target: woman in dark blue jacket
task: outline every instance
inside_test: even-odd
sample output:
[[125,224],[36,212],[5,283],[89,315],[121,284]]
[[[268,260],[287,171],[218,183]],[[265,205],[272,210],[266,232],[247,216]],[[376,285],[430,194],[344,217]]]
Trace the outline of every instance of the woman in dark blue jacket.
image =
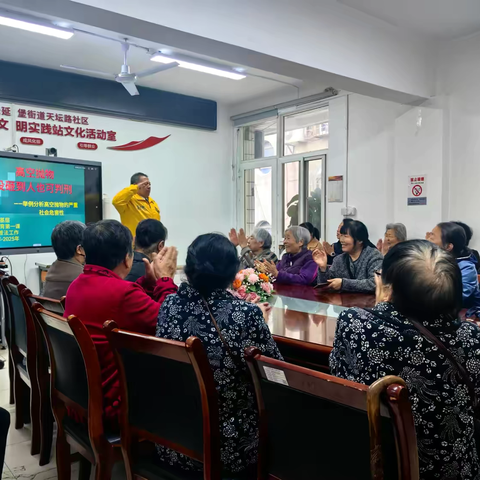
[[467,318],[480,317],[480,292],[477,271],[477,260],[470,250],[467,246],[467,240],[465,230],[455,222],[441,222],[432,231],[427,234],[427,239],[444,249],[452,253],[457,260],[458,265],[461,271],[463,288],[463,307],[468,309],[467,314]]

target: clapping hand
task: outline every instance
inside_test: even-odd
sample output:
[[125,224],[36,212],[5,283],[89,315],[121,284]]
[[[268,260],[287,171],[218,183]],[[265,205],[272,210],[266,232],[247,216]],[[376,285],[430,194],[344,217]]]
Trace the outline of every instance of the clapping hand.
[[327,268],[328,261],[327,254],[324,248],[319,247],[312,252],[313,259],[318,266],[322,272],[325,272]]
[[233,245],[236,247],[239,245],[239,239],[236,230],[233,228],[232,228],[229,233],[229,238]]
[[325,251],[327,255],[332,256],[333,252],[334,254],[334,249],[333,245],[329,244],[328,242],[324,241],[323,244],[323,248]]
[[377,248],[384,256],[388,252],[389,248],[387,244],[384,240],[380,239],[379,239],[377,243]]
[[266,267],[264,263],[258,260],[256,260],[255,259],[254,264],[255,269],[261,273],[268,273],[267,267]]
[[277,278],[279,272],[274,262],[264,260],[263,264],[265,269],[272,277]]
[[238,232],[237,236],[238,240],[238,243],[242,249],[248,246],[248,242],[244,229],[241,228]]
[[244,229],[241,228],[238,232],[233,228],[232,228],[229,233],[229,238],[233,245],[235,246],[239,246],[242,248],[244,248],[248,246],[248,242]]
[[166,277],[174,278],[177,267],[177,260],[178,252],[175,247],[164,247],[159,254],[154,254],[153,261],[150,263],[147,259],[143,259],[146,271],[145,276],[150,283],[155,283],[158,279]]

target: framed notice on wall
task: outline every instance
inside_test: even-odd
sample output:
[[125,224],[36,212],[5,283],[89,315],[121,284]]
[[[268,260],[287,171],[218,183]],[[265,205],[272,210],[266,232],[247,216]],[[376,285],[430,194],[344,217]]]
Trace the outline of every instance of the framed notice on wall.
[[426,188],[427,184],[427,175],[409,175],[408,178],[407,201],[407,206],[427,206],[427,192]]
[[343,178],[343,174],[338,176],[332,176],[328,177],[328,203],[339,203],[343,202],[343,185],[344,183]]

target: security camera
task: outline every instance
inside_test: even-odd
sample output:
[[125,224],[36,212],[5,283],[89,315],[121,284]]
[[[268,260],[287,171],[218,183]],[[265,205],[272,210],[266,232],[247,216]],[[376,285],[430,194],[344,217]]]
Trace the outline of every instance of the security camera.
[[49,148],[46,148],[46,156],[50,156],[57,157],[57,149],[53,147]]

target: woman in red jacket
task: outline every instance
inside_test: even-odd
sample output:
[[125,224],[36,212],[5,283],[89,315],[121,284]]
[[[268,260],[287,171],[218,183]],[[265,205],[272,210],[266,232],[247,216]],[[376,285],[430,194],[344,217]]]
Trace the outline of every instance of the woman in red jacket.
[[145,334],[154,335],[160,307],[167,295],[175,293],[177,288],[173,281],[176,268],[177,251],[174,247],[164,248],[151,264],[146,260],[146,274],[135,283],[124,280],[130,271],[133,261],[132,236],[128,228],[114,220],[104,220],[88,226],[85,230],[82,243],[86,256],[86,263],[83,273],[70,285],[66,296],[65,317],[74,314],[82,321],[87,328],[96,347],[102,372],[102,382],[104,397],[104,410],[106,421],[116,426],[120,403],[119,380],[113,354],[102,329],[104,322],[108,320],[114,320],[120,328]]

